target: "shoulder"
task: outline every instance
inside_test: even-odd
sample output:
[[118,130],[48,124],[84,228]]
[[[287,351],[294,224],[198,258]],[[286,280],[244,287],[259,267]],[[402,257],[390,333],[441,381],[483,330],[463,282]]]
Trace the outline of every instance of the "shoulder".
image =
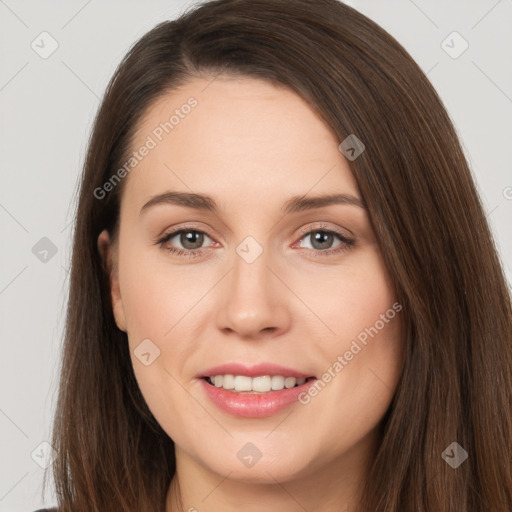
[[33,512],[57,512],[57,508],[49,508],[51,509],[46,508],[44,509],[39,509]]

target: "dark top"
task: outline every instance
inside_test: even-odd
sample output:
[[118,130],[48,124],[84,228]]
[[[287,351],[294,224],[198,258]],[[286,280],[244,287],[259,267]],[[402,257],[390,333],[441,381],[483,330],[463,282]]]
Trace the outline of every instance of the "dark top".
[[53,508],[49,509],[39,509],[34,512],[57,512],[57,508]]

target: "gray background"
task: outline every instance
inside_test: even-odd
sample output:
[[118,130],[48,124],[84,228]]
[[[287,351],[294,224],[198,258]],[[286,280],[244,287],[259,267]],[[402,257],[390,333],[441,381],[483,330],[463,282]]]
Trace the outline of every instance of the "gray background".
[[[43,505],[40,496],[43,471],[39,464],[51,462],[51,451],[41,443],[48,440],[55,403],[59,351],[63,330],[75,190],[94,114],[110,76],[132,43],[159,22],[177,16],[193,1],[37,1],[0,0],[0,140],[1,156],[0,221],[2,240],[0,275],[1,374],[0,400],[0,512],[30,512]],[[441,96],[458,131],[479,187],[510,284],[512,255],[512,175],[511,171],[512,123],[512,0],[413,0],[354,0],[346,2],[384,27],[402,43],[426,73]],[[458,31],[470,46],[457,58],[450,57],[441,44],[453,31]],[[51,49],[49,36],[38,36],[45,30],[58,44],[57,50],[45,60],[30,46],[34,40],[40,51]],[[453,53],[461,50],[463,41],[449,37],[443,46]],[[47,496],[46,506],[55,503],[55,497]]]

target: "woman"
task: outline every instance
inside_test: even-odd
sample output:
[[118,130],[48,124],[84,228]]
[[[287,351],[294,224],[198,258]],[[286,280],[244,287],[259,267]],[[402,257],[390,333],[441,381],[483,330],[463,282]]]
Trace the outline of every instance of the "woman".
[[449,117],[431,84],[409,55],[389,34],[353,9],[337,1],[219,0],[202,4],[174,21],[159,24],[132,48],[115,73],[96,118],[84,168],[77,213],[60,390],[52,443],[58,454],[52,468],[61,512],[273,510],[370,511],[509,511],[512,507],[511,399],[512,387],[512,316],[510,296],[475,185]]

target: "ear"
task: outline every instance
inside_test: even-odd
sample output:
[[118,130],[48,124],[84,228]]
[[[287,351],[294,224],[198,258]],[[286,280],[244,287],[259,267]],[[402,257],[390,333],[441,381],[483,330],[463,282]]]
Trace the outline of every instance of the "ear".
[[126,325],[126,319],[124,311],[123,304],[120,292],[117,262],[117,254],[114,248],[107,230],[103,230],[98,237],[97,244],[98,248],[103,264],[103,266],[109,277],[110,291],[111,301],[114,317],[117,325],[120,330],[127,332]]

